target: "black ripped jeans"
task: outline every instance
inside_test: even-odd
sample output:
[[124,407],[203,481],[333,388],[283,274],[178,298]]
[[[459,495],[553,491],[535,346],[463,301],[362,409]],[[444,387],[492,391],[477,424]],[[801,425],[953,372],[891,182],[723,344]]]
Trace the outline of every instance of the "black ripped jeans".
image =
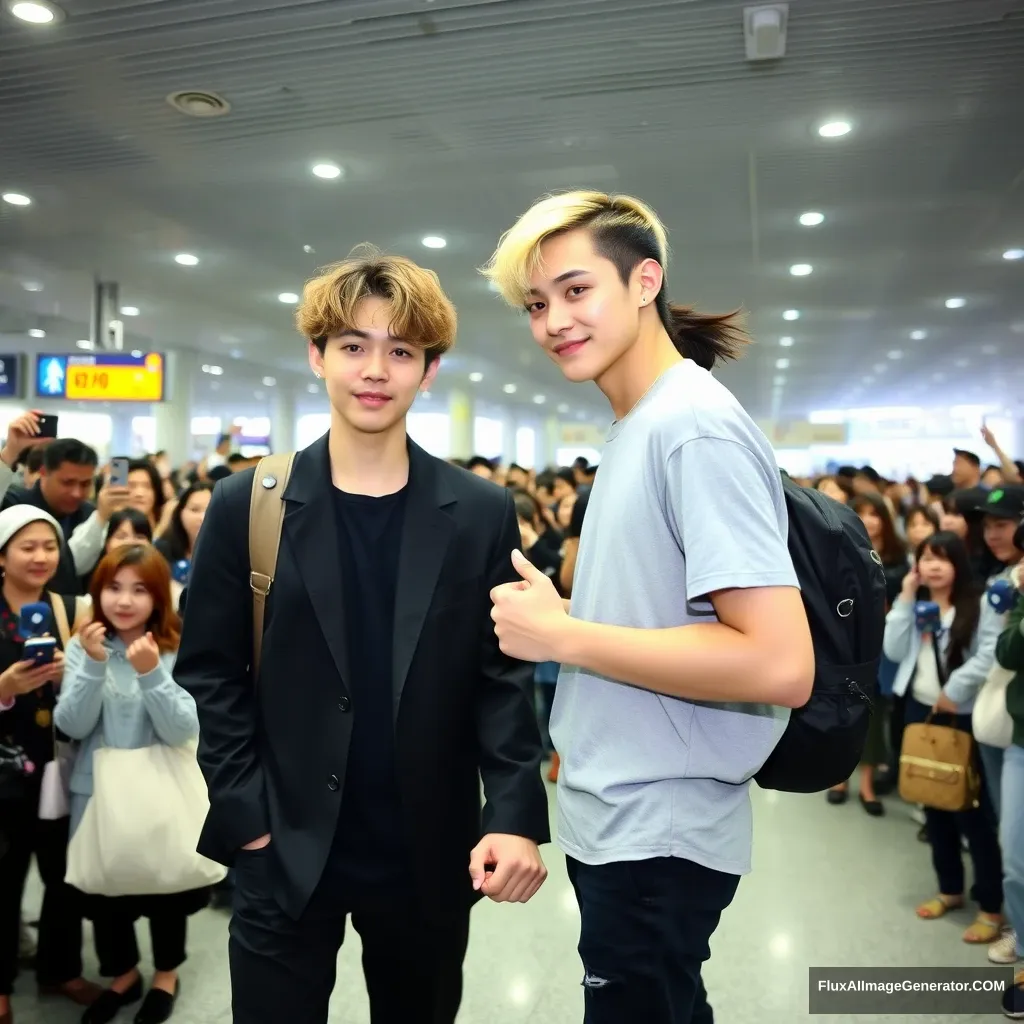
[[701,977],[702,963],[710,957],[709,941],[725,908],[732,902],[740,876],[722,873],[683,859],[665,858],[591,866],[567,858],[568,871],[581,909],[580,955],[584,966],[585,1011],[584,1024],[623,1024],[626,1020],[654,1024],[712,1024],[713,1015]]

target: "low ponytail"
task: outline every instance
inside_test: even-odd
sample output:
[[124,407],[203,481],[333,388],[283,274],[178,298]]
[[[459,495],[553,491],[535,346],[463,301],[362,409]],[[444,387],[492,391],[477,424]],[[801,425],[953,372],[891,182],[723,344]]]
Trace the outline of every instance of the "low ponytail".
[[659,314],[673,343],[680,354],[708,370],[727,360],[737,359],[750,340],[741,323],[741,314],[739,310],[726,314],[700,314],[691,307],[670,303],[659,295],[657,302]]

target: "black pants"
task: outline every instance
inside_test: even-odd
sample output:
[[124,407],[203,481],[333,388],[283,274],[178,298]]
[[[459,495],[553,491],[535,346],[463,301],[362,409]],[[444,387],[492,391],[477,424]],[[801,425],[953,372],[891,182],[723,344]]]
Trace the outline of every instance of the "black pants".
[[296,922],[282,911],[271,894],[268,850],[240,852],[235,865],[235,904],[230,929],[229,953],[234,1024],[327,1024],[329,1002],[335,983],[337,955],[343,942],[348,914],[362,942],[364,975],[370,1002],[371,1024],[454,1024],[462,996],[462,965],[468,941],[469,909],[449,922],[424,921],[408,904],[408,894],[386,902],[368,899],[358,905],[343,906],[340,900],[315,893],[305,914]]
[[[1003,901],[1002,864],[994,810],[989,797],[983,773],[979,807],[961,812],[951,812],[925,808],[927,833],[940,892],[951,897],[965,894],[965,876],[962,855],[961,835],[966,838],[973,867],[974,881],[970,894],[984,913],[1001,914]],[[923,722],[930,709],[908,695],[905,707],[907,725]],[[951,725],[965,732],[971,733],[971,715],[938,715],[935,720],[936,724]]]
[[153,955],[153,967],[160,972],[173,972],[186,961],[187,915],[172,906],[161,908],[158,903],[146,914],[141,913],[134,898],[108,898],[95,896],[89,898],[89,911],[93,921],[95,946],[100,963],[100,972],[103,977],[117,978],[129,973],[139,965],[140,957],[135,931],[135,924],[140,916],[148,917]]
[[17,971],[22,897],[33,853],[45,888],[40,918],[36,972],[39,985],[59,985],[82,976],[82,920],[76,892],[64,882],[70,819],[43,821],[38,819],[38,791],[26,800],[0,802],[0,995],[11,995]]
[[713,1017],[701,976],[702,963],[710,957],[709,941],[725,908],[732,902],[740,877],[722,873],[683,859],[667,858],[589,866],[568,858],[567,865],[581,911],[580,955],[584,968],[585,1011],[584,1024],[624,1024],[631,1021],[646,1024],[711,1024]]

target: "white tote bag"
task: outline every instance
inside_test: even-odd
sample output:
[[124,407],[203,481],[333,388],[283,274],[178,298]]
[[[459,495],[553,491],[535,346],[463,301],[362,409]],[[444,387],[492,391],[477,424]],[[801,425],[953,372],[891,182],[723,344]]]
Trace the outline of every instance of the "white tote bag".
[[74,753],[72,745],[58,741],[54,738],[54,758],[45,764],[42,776],[38,816],[41,820],[54,821],[68,816],[70,812],[69,797],[70,778],[74,760]]
[[1012,744],[1013,721],[1007,709],[1007,688],[1015,673],[996,664],[990,671],[983,686],[976,699],[972,714],[972,730],[974,737],[978,742],[1005,750]]
[[226,868],[197,854],[196,847],[209,807],[207,787],[196,759],[196,743],[175,747],[158,744],[137,749],[100,748],[93,755],[94,791],[68,849],[67,883],[86,893],[109,896],[173,894],[213,885],[225,878]]

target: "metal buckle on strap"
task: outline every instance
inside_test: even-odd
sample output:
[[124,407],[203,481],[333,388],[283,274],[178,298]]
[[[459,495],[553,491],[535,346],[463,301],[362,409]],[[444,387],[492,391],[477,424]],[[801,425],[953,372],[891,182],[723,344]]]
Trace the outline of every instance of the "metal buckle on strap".
[[273,582],[273,577],[263,574],[255,572],[250,572],[250,587],[254,594],[264,597],[268,596]]

